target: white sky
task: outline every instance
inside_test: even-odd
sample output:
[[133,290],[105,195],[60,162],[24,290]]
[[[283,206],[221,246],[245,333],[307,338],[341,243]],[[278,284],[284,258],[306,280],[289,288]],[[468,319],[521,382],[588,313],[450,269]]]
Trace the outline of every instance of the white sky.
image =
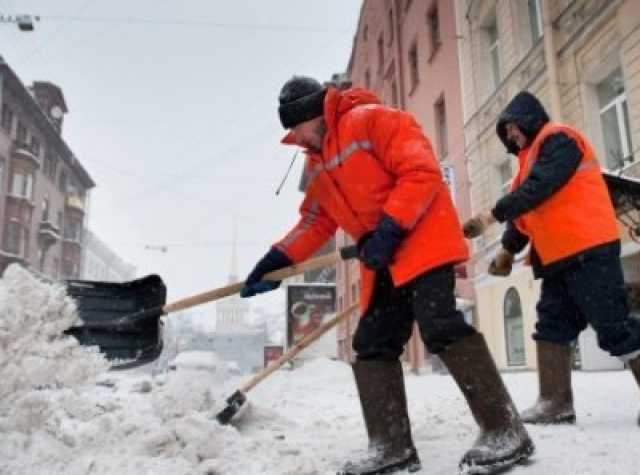
[[[294,74],[307,74],[322,80],[346,69],[361,2],[354,0],[297,1],[293,0],[252,1],[172,0],[103,1],[93,0],[0,0],[0,14],[28,13],[42,16],[33,33],[20,33],[14,25],[0,24],[0,52],[26,85],[36,80],[50,81],[62,87],[69,109],[62,135],[98,185],[91,194],[89,227],[122,257],[138,267],[139,274],[159,273],[168,285],[170,301],[226,284],[230,268],[233,221],[237,221],[239,273],[242,279],[261,255],[295,223],[301,194],[296,190],[302,159],[297,164],[279,198],[274,195],[294,150],[278,144],[283,132],[277,117],[277,95],[282,84]],[[256,300],[256,304],[276,308],[283,300],[282,291]],[[145,250],[145,246],[168,245],[168,253]]]

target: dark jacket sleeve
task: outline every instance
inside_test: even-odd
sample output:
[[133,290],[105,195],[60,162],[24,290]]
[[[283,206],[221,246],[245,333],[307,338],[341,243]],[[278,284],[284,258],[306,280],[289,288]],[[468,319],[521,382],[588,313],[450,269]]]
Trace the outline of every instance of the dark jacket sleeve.
[[565,185],[576,171],[581,161],[582,153],[573,139],[562,133],[557,133],[546,138],[540,149],[538,158],[533,166],[529,175],[517,189],[501,198],[496,204],[492,212],[498,222],[511,221],[536,208]]
[[506,228],[501,239],[502,247],[506,250],[512,254],[517,254],[523,250],[529,242],[529,238],[524,234],[519,231],[512,222],[508,221],[506,224]]

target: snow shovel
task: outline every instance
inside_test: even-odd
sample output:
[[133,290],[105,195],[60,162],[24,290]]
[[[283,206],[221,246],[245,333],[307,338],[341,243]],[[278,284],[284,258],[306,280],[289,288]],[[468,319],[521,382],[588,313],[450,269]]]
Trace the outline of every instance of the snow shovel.
[[347,317],[357,310],[359,304],[354,304],[325,322],[295,345],[279,358],[253,377],[232,394],[226,401],[226,407],[216,415],[216,419],[220,424],[225,425],[229,423],[240,410],[247,401],[246,393],[286,363],[291,360],[299,353]]
[[[73,336],[83,345],[99,346],[101,351],[109,360],[121,360],[113,365],[112,369],[123,369],[139,366],[154,360],[160,355],[162,348],[161,316],[220,299],[239,293],[244,286],[244,282],[240,282],[199,294],[165,305],[166,297],[166,287],[158,275],[150,275],[140,279],[122,283],[76,280],[67,282],[67,293],[75,300],[79,316],[82,321],[81,325],[70,327],[65,333]],[[340,258],[344,260],[357,257],[357,246],[348,246],[339,250],[339,258],[336,252],[328,254],[266,274],[265,279],[280,280],[309,271],[333,266]]]

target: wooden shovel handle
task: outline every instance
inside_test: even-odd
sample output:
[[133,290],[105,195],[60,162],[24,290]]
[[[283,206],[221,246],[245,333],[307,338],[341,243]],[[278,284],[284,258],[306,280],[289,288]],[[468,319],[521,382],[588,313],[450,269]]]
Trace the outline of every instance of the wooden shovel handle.
[[277,370],[293,358],[305,348],[315,341],[348,316],[358,309],[358,304],[354,304],[325,322],[311,333],[307,335],[299,342],[291,348],[277,360],[272,363],[266,368],[252,378],[239,388],[241,392],[246,393],[272,373]]
[[[348,259],[357,257],[357,251],[355,246],[348,246],[339,250],[339,252],[328,254],[268,273],[264,276],[264,280],[274,280],[278,281],[293,276],[301,274],[307,271],[320,269],[330,267],[334,265],[341,259]],[[162,308],[163,314],[167,314],[196,306],[205,303],[217,300],[239,293],[244,286],[246,282],[239,282],[234,284],[191,296],[166,305]]]

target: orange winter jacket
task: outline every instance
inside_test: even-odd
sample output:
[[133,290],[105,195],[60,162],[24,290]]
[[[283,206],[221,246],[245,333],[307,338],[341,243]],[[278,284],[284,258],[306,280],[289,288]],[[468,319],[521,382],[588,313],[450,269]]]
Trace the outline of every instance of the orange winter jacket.
[[[399,286],[430,270],[443,265],[460,263],[469,257],[457,215],[430,143],[413,117],[408,113],[382,106],[374,94],[362,89],[351,89],[343,92],[330,87],[325,97],[324,114],[327,129],[321,154],[308,153],[306,172],[307,183],[306,194],[300,210],[302,219],[276,246],[294,262],[305,260],[331,238],[339,226],[356,241],[375,228],[384,212],[408,232],[398,250],[390,270],[394,285]],[[376,273],[361,265],[362,287],[360,302],[362,313],[366,312],[372,293]],[[294,144],[291,133],[283,139],[283,143]]]
[[518,153],[519,170],[512,184],[512,190],[516,190],[527,177],[537,158],[541,147],[545,139],[553,134],[562,133],[574,140],[582,153],[581,162],[576,172],[564,186],[538,207],[516,219],[514,223],[518,229],[529,237],[543,265],[548,265],[602,244],[615,241],[620,238],[614,210],[592,146],[580,132],[568,126],[557,123],[547,123],[536,136],[532,144]]

